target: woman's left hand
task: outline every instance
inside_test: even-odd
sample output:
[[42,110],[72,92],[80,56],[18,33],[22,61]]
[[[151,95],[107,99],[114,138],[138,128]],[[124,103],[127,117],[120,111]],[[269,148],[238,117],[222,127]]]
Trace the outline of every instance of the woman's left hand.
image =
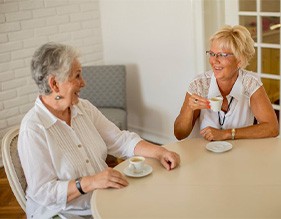
[[209,126],[205,128],[200,131],[200,133],[206,140],[210,141],[219,140],[224,140],[228,138],[225,135],[226,130],[217,129]]
[[177,153],[167,150],[165,147],[157,145],[154,144],[144,140],[141,140],[136,146],[134,152],[135,155],[139,155],[141,156],[153,158],[159,160],[164,167],[168,170],[171,170],[175,168],[179,165],[180,161],[180,157]]
[[180,163],[180,157],[177,153],[170,151],[166,149],[164,149],[159,158],[159,159],[161,163],[167,170],[171,170],[178,166]]

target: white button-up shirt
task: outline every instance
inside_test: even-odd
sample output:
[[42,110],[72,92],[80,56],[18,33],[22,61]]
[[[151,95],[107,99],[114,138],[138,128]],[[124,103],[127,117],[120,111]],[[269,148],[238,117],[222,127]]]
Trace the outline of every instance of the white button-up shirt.
[[[221,123],[223,120],[224,115],[225,117],[225,121],[221,128],[219,121],[218,112],[213,112],[215,111],[205,109],[201,110],[200,115],[199,122],[200,130],[208,126],[220,129],[220,128],[225,129],[237,128],[252,125],[254,121],[254,116],[251,110],[250,105],[250,97],[256,92],[258,88],[262,86],[262,82],[258,79],[257,74],[240,69],[238,77],[230,93],[226,98],[228,99],[229,104],[232,96],[234,98],[229,107],[229,110],[226,114],[222,111],[220,111]],[[212,71],[207,71],[194,79],[190,84],[188,88],[188,94],[197,94],[201,96],[209,99],[218,96],[222,96],[219,89],[217,84],[216,79]]]
[[26,178],[28,186],[26,192],[27,203],[26,208],[27,218],[49,218],[57,214],[91,215],[90,206],[91,193],[81,196],[67,203],[67,190],[69,181],[82,176],[92,175],[102,171],[107,167],[105,160],[108,153],[118,157],[128,157],[133,156],[135,146],[141,139],[137,134],[126,131],[121,131],[111,122],[101,114],[101,112],[88,101],[81,99],[78,104],[71,107],[71,127],[48,111],[41,101],[38,97],[33,108],[24,117],[21,124],[18,143],[19,154],[21,162]]

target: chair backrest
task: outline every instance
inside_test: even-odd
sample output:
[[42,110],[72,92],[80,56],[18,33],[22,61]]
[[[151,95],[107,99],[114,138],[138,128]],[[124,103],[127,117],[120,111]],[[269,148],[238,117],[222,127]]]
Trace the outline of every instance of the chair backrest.
[[11,128],[4,136],[2,140],[2,157],[5,170],[7,177],[8,180],[12,190],[19,204],[25,212],[26,207],[26,203],[25,192],[27,185],[23,170],[20,161],[18,153],[17,146],[19,130],[19,126],[18,126]]
[[82,67],[83,77],[87,85],[81,90],[80,95],[81,97],[89,100],[93,104],[97,107],[108,108],[120,108],[126,110],[126,70],[124,65],[101,65],[97,66],[86,66]]

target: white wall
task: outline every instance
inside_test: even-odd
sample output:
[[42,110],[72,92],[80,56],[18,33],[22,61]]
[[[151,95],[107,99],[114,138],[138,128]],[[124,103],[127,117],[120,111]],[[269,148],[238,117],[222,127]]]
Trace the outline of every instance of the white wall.
[[[48,41],[56,41],[70,44],[79,48],[82,54],[81,60],[83,65],[98,64],[103,63],[103,51],[105,63],[127,64],[128,74],[128,92],[129,128],[136,131],[146,138],[156,142],[163,143],[174,141],[173,130],[173,123],[181,107],[185,94],[187,85],[194,75],[204,70],[204,48],[202,10],[202,0],[99,0],[64,0],[8,1],[0,0],[0,140],[11,126],[19,124],[24,114],[32,107],[36,94],[36,88],[31,80],[29,66],[31,55],[38,46]],[[102,17],[102,25],[100,21],[100,13]]]
[[[82,64],[98,64],[102,63],[102,45],[99,14],[99,2],[95,0],[61,0],[57,1],[51,0],[41,0],[31,1],[27,0],[15,1],[8,1],[0,0],[0,140],[10,127],[19,124],[23,116],[33,105],[37,93],[37,89],[31,78],[30,71],[30,59],[36,48],[40,45],[49,41],[63,42],[77,47],[81,52],[81,60]],[[0,166],[2,166],[1,153],[0,154]]]
[[[226,24],[225,22],[225,0],[204,0],[204,18],[205,42],[205,46],[206,50],[210,49],[209,46],[209,40],[210,36],[214,34],[220,27]],[[209,61],[210,60],[206,59],[206,63],[207,69],[210,69]],[[230,1],[226,1],[228,4],[234,0]],[[229,18],[229,13],[228,16]]]
[[200,0],[100,0],[102,29],[104,52],[104,62],[107,64],[123,64],[127,65],[127,85],[128,121],[129,129],[135,131],[145,138],[152,141],[160,143],[167,143],[175,140],[173,133],[173,124],[175,119],[178,114],[183,101],[188,83],[196,74],[201,73],[204,69],[204,47],[202,13],[202,4]]

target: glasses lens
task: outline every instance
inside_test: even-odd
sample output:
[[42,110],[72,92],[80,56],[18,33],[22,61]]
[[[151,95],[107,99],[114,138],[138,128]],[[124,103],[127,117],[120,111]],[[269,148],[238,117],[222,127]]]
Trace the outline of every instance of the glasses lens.
[[216,54],[210,51],[206,51],[206,53],[209,57],[213,57],[217,55]]
[[218,55],[217,53],[218,57],[222,57],[225,58],[229,55],[225,53],[218,53]]
[[210,57],[225,58],[229,57],[227,56],[231,56],[234,54],[230,53],[215,53],[211,51],[206,51],[206,54]]

